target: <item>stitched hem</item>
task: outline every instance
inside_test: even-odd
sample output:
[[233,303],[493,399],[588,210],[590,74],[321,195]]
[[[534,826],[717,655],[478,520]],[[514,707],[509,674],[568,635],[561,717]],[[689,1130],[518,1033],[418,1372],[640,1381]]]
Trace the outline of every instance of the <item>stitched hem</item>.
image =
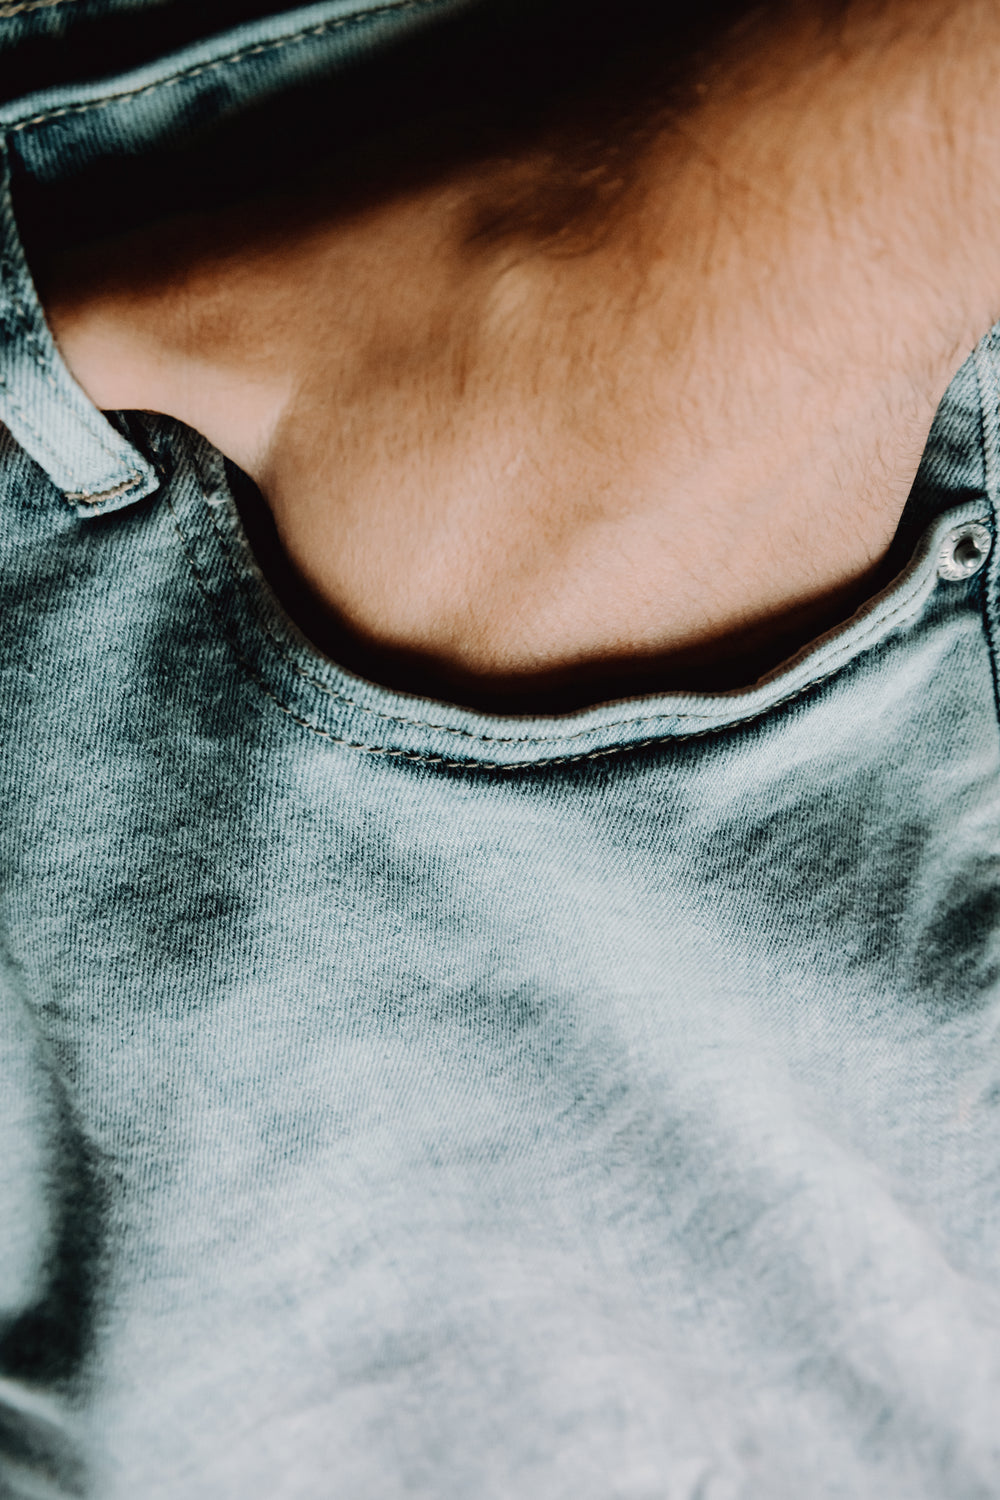
[[66,492],[65,497],[69,501],[81,502],[92,505],[114,498],[126,492],[142,482],[145,476],[134,470],[126,480],[106,490],[99,492]]
[[[71,401],[64,384],[57,378],[52,361],[52,352],[44,341],[20,293],[21,282],[26,278],[30,287],[30,272],[14,256],[20,248],[11,191],[9,162],[5,159],[0,165],[2,204],[10,246],[0,253],[0,279],[16,324],[23,336],[32,363],[39,371],[59,406],[106,458],[109,467],[121,474],[126,461],[125,454],[113,448],[96,424],[104,420],[94,407],[92,416]],[[14,395],[7,380],[0,374],[0,387],[5,391],[8,406],[26,431],[35,439],[39,456],[47,454],[49,462],[45,465],[54,481],[65,492],[65,486],[55,475],[69,475],[68,484],[76,486],[65,498],[94,504],[131,488],[144,477],[140,471],[132,469],[125,480],[98,492],[87,486],[81,474],[67,465],[65,457],[41,431]]]
[[[167,491],[167,503],[186,561],[216,623],[245,676],[293,722],[340,747],[385,758],[441,768],[508,772],[582,763],[628,753],[658,745],[679,743],[740,729],[759,721],[775,710],[806,697],[815,688],[832,678],[846,665],[880,643],[884,627],[900,620],[921,599],[927,579],[923,573],[917,573],[912,586],[889,614],[881,617],[869,632],[854,640],[850,649],[840,653],[827,670],[784,695],[739,715],[699,729],[671,732],[666,728],[659,734],[579,753],[545,756],[514,762],[488,761],[472,757],[462,759],[387,746],[374,745],[336,734],[294,710],[278,696],[248,659],[222,613],[193,553],[172,499]],[[421,720],[398,719],[339,696],[311,676],[309,680],[329,692],[331,697],[365,713],[407,727],[453,733],[481,743],[510,743],[532,745],[542,750],[549,744],[587,735],[599,735],[611,729],[710,716],[666,713],[617,721],[571,735],[506,740],[448,726],[436,726]]]
[[[542,735],[496,735],[423,719],[394,714],[374,708],[329,685],[296,658],[289,644],[278,636],[266,619],[261,619],[260,628],[289,668],[332,701],[386,723],[444,734],[482,744],[541,746],[551,743],[563,743],[616,729],[689,720],[717,719],[725,710],[725,705],[735,703],[738,695],[729,698],[719,695],[719,707],[711,712],[686,711],[663,709],[654,714],[628,716],[584,729]],[[830,671],[808,682],[822,681],[860,650],[903,612],[924,587],[926,575],[918,568],[891,612],[874,619],[868,632],[855,637],[842,649]],[[223,530],[215,513],[216,507],[203,497],[235,585],[249,606],[254,609],[255,601],[232,549],[231,540]],[[748,710],[744,718],[749,719],[776,706],[776,702]],[[727,718],[723,727],[742,720]],[[805,648],[809,653],[815,646]]]
[[18,3],[0,4],[0,20],[19,14],[42,9],[47,9],[74,3],[76,0],[18,0]]
[[[976,376],[980,399],[986,486],[995,515],[1000,495],[1000,387],[997,380],[996,364],[997,352],[991,335],[977,346],[974,356]],[[1000,726],[1000,663],[998,659],[998,626],[996,601],[1000,592],[1000,551],[996,545],[987,570],[988,587],[983,587],[983,615],[988,644],[997,721]]]
[[[406,12],[439,8],[441,0],[392,0],[374,9],[356,12],[305,28],[298,32],[243,48],[225,56],[184,70],[171,76],[95,99],[40,112],[22,121],[11,122],[7,128],[13,133],[18,133],[53,119],[107,108],[116,103],[175,86],[202,75],[238,64],[248,58],[274,52],[316,37],[369,22],[373,19]],[[53,4],[63,0],[52,0]]]

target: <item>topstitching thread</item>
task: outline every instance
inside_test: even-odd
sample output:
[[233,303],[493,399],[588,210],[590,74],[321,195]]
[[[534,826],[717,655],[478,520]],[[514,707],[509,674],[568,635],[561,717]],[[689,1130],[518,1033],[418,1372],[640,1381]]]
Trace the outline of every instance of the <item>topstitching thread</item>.
[[127,479],[105,490],[98,492],[89,491],[71,492],[65,492],[66,499],[72,501],[85,502],[92,505],[117,497],[142,482],[145,476],[137,471],[132,471]]
[[[85,412],[75,409],[52,371],[51,358],[18,294],[18,281],[21,268],[14,263],[9,248],[0,257],[0,273],[16,318],[25,336],[31,356],[60,404],[73,420],[83,426],[87,434],[119,470],[124,456],[111,447]],[[134,470],[122,483],[96,493],[87,489],[73,490],[67,498],[95,502],[127,489],[143,476]],[[7,236],[16,237],[16,222],[10,190],[10,166],[3,160],[3,205],[7,226]],[[24,425],[60,463],[65,462],[27,419],[9,395],[10,405],[17,411]]]
[[[649,715],[620,719],[586,729],[543,736],[501,736],[394,714],[373,708],[331,687],[297,660],[286,642],[276,635],[268,621],[264,618],[260,623],[264,632],[294,672],[336,702],[389,723],[435,731],[482,743],[544,745],[553,741],[565,742],[615,729],[671,721],[708,719],[717,717],[715,713],[664,711]],[[856,638],[852,644],[842,650],[830,671],[835,671],[857,650],[861,649],[904,611],[921,591],[926,574],[919,570],[913,577],[910,588],[902,593],[891,612],[874,620],[868,632]],[[236,586],[250,603],[251,598],[229,543],[214,513],[215,509],[206,497],[206,506]],[[749,720],[797,696],[793,694],[746,714]],[[727,719],[722,727],[745,720]],[[809,683],[827,679],[829,672]]]
[[[997,451],[1000,440],[1000,390],[996,379],[995,354],[991,337],[975,348],[974,357],[983,427],[984,466],[987,491],[995,514],[1000,492],[1000,456]],[[1000,664],[998,660],[998,636],[995,601],[1000,584],[1000,548],[995,547],[988,571],[988,581],[992,586],[984,589],[984,625],[988,642],[996,717],[1000,724]]]
[[9,130],[18,133],[49,120],[106,108],[116,103],[180,84],[188,80],[240,63],[248,58],[276,51],[311,38],[367,23],[382,16],[416,10],[433,8],[440,0],[394,0],[369,11],[359,12],[318,24],[287,36],[273,39],[180,72],[171,76],[95,99],[40,112],[22,121],[11,123]]
[[[272,702],[296,724],[343,748],[391,759],[448,769],[506,772],[585,762],[639,750],[663,743],[662,736],[567,756],[553,757],[540,762],[535,760],[510,763],[489,762],[472,759],[461,760],[385,746],[375,746],[336,735],[296,713],[277,696],[247,660],[226,625],[190,550],[168,492],[167,501],[186,561],[210,610],[244,674]],[[718,725],[670,737],[670,743],[697,739],[751,722],[778,705],[769,705],[737,725]],[[800,697],[824,678],[808,684],[792,697]]]
[[17,14],[74,3],[74,0],[18,0],[18,3],[0,4],[0,19],[4,19]]
[[[165,495],[184,554],[198,586],[242,670],[279,709],[299,725],[343,747],[381,756],[447,768],[504,771],[529,769],[544,765],[572,764],[629,752],[665,742],[663,734],[637,741],[576,754],[512,763],[452,759],[382,746],[375,746],[336,735],[297,713],[284,703],[250,664],[233,636],[191,551],[168,487]],[[873,622],[872,627],[832,660],[828,670],[785,695],[735,718],[699,729],[669,735],[670,744],[742,728],[799,699],[836,674],[845,663],[860,654],[867,645],[876,643],[884,628],[902,615],[920,595],[926,577],[922,571],[888,614]],[[385,714],[333,692],[316,677],[308,678],[333,698],[372,716],[405,726],[436,730],[484,743],[514,743],[544,747],[548,743],[602,733],[610,729],[675,720],[713,717],[707,714],[685,713],[666,713],[617,721],[570,734],[509,739]]]
[[[248,58],[283,49],[313,37],[363,24],[381,16],[432,7],[438,0],[396,0],[372,10],[330,20],[289,35],[256,45],[154,82],[107,96],[39,113],[9,127],[14,134],[56,118],[96,110],[238,64]],[[714,714],[687,712],[667,712],[615,721],[572,733],[547,736],[494,736],[451,726],[397,716],[374,709],[332,689],[294,660],[287,648],[265,624],[266,633],[296,672],[336,701],[383,720],[482,742],[542,745],[600,733],[612,729],[675,720],[712,718]],[[854,639],[848,652],[842,652],[826,672],[787,695],[749,712],[744,718],[670,736],[672,741],[698,737],[746,724],[798,698],[837,672],[842,664],[903,613],[921,587],[923,580],[920,574],[889,614],[878,619],[869,631]],[[510,764],[452,760],[353,742],[335,735],[297,715],[274,695],[247,663],[223,625],[224,631],[244,669],[270,698],[297,723],[345,747],[434,765],[502,770],[524,769],[538,764],[534,761]],[[659,742],[659,738],[553,759],[545,764],[561,764],[601,757]],[[173,503],[167,498],[187,560],[217,619],[222,622],[185,540]],[[37,342],[16,295],[14,299],[28,338]],[[114,491],[92,497],[82,491],[70,498],[105,498]],[[4,193],[11,213],[9,180],[5,178]],[[63,3],[63,0],[28,0],[29,4]],[[118,458],[94,433],[106,454]],[[68,406],[63,392],[56,387],[60,399]],[[130,487],[131,479],[116,490]],[[51,373],[42,365],[51,382]]]
[[[16,416],[23,427],[32,434],[42,452],[47,453],[54,468],[62,464],[62,458],[48,438],[34,423],[11,391],[6,378],[0,372],[0,390],[4,391],[7,406]],[[78,492],[62,492],[67,500],[83,502],[94,505],[123,493],[142,481],[145,476],[134,470],[125,481],[107,490],[99,492],[84,491]]]

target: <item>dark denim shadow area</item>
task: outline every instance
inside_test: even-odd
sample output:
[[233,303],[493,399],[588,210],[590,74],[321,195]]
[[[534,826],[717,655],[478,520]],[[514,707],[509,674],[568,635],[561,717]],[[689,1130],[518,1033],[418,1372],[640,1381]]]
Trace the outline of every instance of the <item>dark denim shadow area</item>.
[[[0,1327],[0,1467],[12,1490],[0,1483],[0,1494],[19,1496],[18,1477],[23,1475],[26,1495],[51,1492],[36,1489],[39,1481],[61,1496],[85,1495],[87,1460],[75,1417],[91,1386],[107,1253],[109,1189],[107,1165],[98,1162],[68,1101],[58,1066],[67,1059],[52,1058],[36,1019],[27,1023],[26,1034],[37,1033],[39,1059],[32,1104],[44,1117],[43,1172],[33,1173],[32,1151],[23,1163],[11,1162],[7,1170],[31,1176],[20,1183],[22,1208],[32,1199],[45,1228],[34,1279],[36,1294],[27,1307],[9,1307]],[[9,970],[4,979],[8,1000],[22,1010],[15,977]],[[41,1095],[49,1107],[40,1108]]]

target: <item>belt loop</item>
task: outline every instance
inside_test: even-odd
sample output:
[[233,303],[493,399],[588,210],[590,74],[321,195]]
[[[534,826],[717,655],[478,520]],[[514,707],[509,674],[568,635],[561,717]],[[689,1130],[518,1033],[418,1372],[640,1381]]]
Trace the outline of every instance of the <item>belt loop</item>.
[[14,214],[11,190],[11,148],[8,136],[0,140],[0,417],[15,439],[49,476],[72,508],[80,515],[99,514],[131,503],[156,490],[160,479],[150,464],[99,412],[65,367],[44,317],[24,254]]

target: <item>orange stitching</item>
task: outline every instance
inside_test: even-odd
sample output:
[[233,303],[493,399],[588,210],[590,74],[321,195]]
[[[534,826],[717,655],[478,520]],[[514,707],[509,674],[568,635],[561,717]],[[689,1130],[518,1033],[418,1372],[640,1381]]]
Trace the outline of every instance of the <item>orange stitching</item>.
[[11,16],[40,9],[51,8],[65,4],[72,3],[72,0],[20,0],[20,3],[0,4],[0,19],[5,19]]
[[127,491],[143,481],[144,476],[138,471],[133,471],[128,479],[109,489],[101,492],[66,492],[66,500],[77,501],[93,505],[115,497]]

